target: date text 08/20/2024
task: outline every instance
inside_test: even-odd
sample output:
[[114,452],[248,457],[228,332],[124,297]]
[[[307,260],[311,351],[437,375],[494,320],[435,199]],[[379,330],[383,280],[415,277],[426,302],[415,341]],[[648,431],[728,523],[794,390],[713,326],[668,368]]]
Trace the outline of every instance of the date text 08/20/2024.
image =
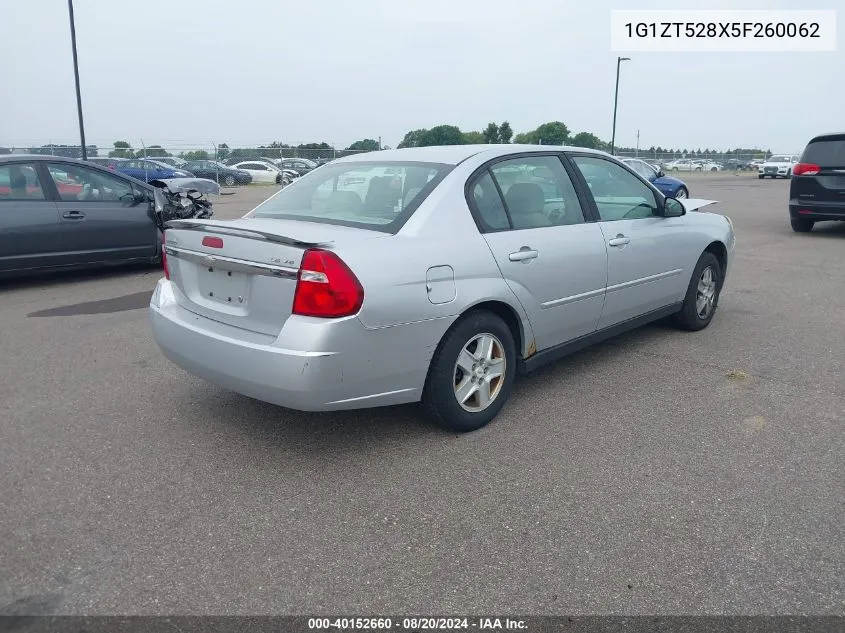
[[308,618],[308,628],[312,630],[387,630],[398,629],[406,631],[439,630],[524,630],[528,628],[525,620],[506,618],[468,618],[464,617],[450,618],[426,617],[412,617],[394,618],[372,617],[368,618],[357,617],[353,618]]

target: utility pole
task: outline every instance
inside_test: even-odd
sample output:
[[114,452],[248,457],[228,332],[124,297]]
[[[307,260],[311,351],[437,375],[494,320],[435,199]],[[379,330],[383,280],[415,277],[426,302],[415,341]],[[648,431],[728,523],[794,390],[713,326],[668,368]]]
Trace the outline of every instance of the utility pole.
[[637,140],[636,147],[635,156],[638,157],[639,146],[640,138],[640,131],[638,128],[637,133]]
[[87,161],[87,151],[84,130],[83,114],[82,107],[78,63],[74,16],[73,5],[73,0],[68,0],[68,4],[72,49],[74,73],[75,79],[76,95],[81,146],[82,159]]
[[615,146],[616,123],[617,117],[618,94],[620,70],[621,62],[630,60],[630,58],[624,57],[617,57],[617,63],[616,78],[614,102],[613,119],[613,125],[611,145],[610,151],[611,155],[614,154]]
[[382,148],[382,138],[380,135],[378,138],[378,143],[379,149],[381,152]]

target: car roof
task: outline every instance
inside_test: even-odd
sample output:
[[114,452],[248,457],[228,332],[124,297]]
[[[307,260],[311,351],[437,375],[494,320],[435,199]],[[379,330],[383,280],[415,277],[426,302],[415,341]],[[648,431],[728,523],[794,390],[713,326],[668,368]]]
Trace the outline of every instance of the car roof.
[[831,132],[829,133],[819,134],[811,139],[807,144],[826,140],[841,140],[845,139],[845,132]]
[[334,165],[339,163],[405,161],[439,163],[443,164],[456,165],[471,157],[479,155],[490,159],[511,154],[542,151],[574,151],[606,156],[611,156],[603,151],[567,146],[506,144],[479,144],[475,145],[459,145],[416,147],[399,149],[374,151],[337,158],[333,161]]

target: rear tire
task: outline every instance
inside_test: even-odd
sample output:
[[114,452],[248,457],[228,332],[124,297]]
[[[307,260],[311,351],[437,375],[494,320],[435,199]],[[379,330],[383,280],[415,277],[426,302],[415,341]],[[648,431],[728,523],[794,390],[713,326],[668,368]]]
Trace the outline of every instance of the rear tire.
[[480,310],[467,314],[454,324],[441,341],[432,359],[422,397],[423,408],[435,422],[449,430],[463,433],[480,429],[491,421],[500,411],[509,397],[515,376],[517,356],[513,335],[503,320],[491,312]]
[[691,277],[681,310],[675,315],[674,320],[676,326],[687,331],[697,331],[703,329],[709,325],[717,308],[723,277],[720,264],[716,256],[706,250],[700,257]]
[[677,199],[685,199],[689,198],[689,192],[687,188],[682,186],[677,190],[674,197]]
[[235,186],[236,182],[235,177],[232,175],[226,175],[223,179],[223,184],[228,187],[232,187]]
[[763,175],[758,175],[758,179],[764,179],[765,176]]
[[790,218],[791,229],[792,228],[794,232],[802,233],[806,233],[812,231],[815,222],[812,220],[801,218]]

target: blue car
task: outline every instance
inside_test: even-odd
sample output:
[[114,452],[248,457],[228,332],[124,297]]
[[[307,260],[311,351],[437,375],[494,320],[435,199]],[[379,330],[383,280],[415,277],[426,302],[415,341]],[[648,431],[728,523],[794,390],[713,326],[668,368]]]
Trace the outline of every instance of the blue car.
[[132,159],[121,161],[115,164],[114,170],[119,172],[145,182],[149,182],[153,180],[184,177],[194,177],[194,174],[188,171],[175,168],[173,166],[150,159]]
[[629,166],[636,172],[655,186],[667,197],[680,198],[689,198],[689,190],[686,184],[682,181],[673,177],[667,176],[660,170],[642,160],[634,158],[621,158],[620,160]]

